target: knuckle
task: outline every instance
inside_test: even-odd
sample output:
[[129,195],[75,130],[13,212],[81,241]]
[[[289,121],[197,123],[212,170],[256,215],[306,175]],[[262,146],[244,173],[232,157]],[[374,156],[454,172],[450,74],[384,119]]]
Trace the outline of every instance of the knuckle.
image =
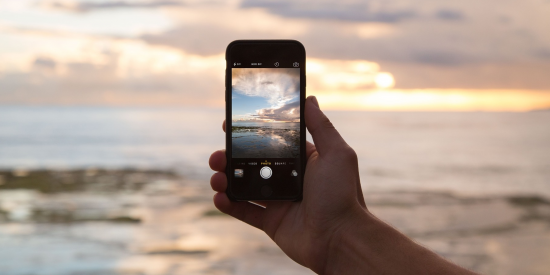
[[331,121],[327,118],[325,118],[322,122],[322,124],[323,128],[330,129],[335,129],[335,128]]
[[358,161],[358,157],[357,154],[354,149],[349,146],[346,146],[343,150],[342,148],[342,153],[345,159],[349,161],[357,162]]
[[318,122],[313,124],[310,128],[308,128],[311,133],[320,132],[322,132],[327,129],[335,129],[334,125],[332,123],[327,117],[323,117],[323,118],[318,121]]

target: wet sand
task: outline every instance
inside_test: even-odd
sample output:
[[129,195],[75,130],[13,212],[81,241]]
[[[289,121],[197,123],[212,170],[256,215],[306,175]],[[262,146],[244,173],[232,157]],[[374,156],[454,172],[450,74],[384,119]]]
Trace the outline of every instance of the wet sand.
[[[265,234],[216,210],[211,202],[212,192],[207,181],[190,180],[169,171],[101,170],[92,169],[69,171],[0,171],[0,268],[3,274],[273,274],[313,274],[286,257]],[[371,211],[415,240],[458,264],[485,274],[547,274],[550,270],[550,200],[537,196],[512,196],[474,197],[442,192],[365,192],[366,201]]]
[[264,157],[273,158],[299,158],[299,131],[292,129],[285,129],[250,126],[234,126],[232,129],[232,141],[233,157],[238,158],[260,158]]

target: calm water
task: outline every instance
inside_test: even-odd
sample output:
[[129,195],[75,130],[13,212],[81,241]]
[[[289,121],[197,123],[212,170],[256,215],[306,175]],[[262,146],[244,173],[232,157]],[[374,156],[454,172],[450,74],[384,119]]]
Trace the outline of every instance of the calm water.
[[[59,169],[82,168],[157,168],[177,170],[184,178],[160,178],[137,173],[121,175],[127,188],[113,190],[108,187],[116,183],[116,178],[108,175],[85,176],[90,189],[84,192],[47,194],[27,189],[0,190],[0,269],[2,274],[21,275],[126,274],[160,275],[199,274],[313,274],[291,260],[262,232],[243,223],[220,214],[214,208],[208,180],[211,174],[207,161],[211,151],[225,147],[225,139],[221,128],[224,112],[217,109],[57,107],[0,107],[0,167],[4,169],[23,169],[44,168]],[[504,199],[459,199],[434,193],[384,193],[391,190],[420,191],[450,191],[468,196],[487,196],[524,193],[550,196],[550,112],[514,113],[393,113],[371,112],[327,112],[335,126],[359,155],[361,179],[371,211],[436,252],[464,266],[489,274],[546,274],[549,243],[547,220],[548,206],[539,204],[540,216],[533,215],[533,206],[520,209]],[[148,183],[141,189],[132,190],[130,183],[144,181]],[[140,222],[115,222],[114,218],[134,218]],[[56,222],[56,217],[72,217],[72,222]],[[526,215],[533,220],[525,222]]]
[[[394,113],[372,112],[327,112],[336,127],[359,155],[362,183],[367,190],[449,190],[461,193],[479,195],[503,193],[534,193],[550,195],[550,112],[510,113]],[[225,111],[218,109],[160,108],[56,107],[0,107],[0,168],[49,168],[62,169],[86,167],[126,167],[174,169],[188,177],[207,179],[211,173],[207,163],[208,157],[213,150],[224,148],[224,135],[221,129]]]
[[236,158],[299,158],[300,152],[300,134],[298,130],[291,130],[287,128],[274,128],[269,126],[260,128],[246,129],[233,128],[232,135],[232,148],[233,146],[232,156]]
[[212,150],[224,147],[224,135],[222,131],[223,111],[217,110],[194,110],[170,108],[111,108],[89,107],[0,107],[0,168],[53,168],[58,169],[96,167],[118,168],[122,167],[153,168],[162,168],[175,169],[187,175],[204,176],[208,170],[207,159]]

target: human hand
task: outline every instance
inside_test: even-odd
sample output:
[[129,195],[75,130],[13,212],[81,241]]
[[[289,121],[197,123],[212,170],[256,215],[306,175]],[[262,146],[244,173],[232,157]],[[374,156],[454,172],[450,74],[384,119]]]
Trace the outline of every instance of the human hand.
[[[343,139],[320,109],[315,97],[308,97],[305,106],[305,117],[306,125],[313,138],[315,145],[307,143],[307,163],[304,181],[303,200],[299,202],[281,201],[254,202],[264,207],[247,202],[238,202],[230,201],[225,193],[227,186],[227,179],[225,173],[226,161],[225,150],[215,151],[210,158],[210,167],[217,172],[211,177],[211,187],[218,192],[214,197],[214,203],[219,210],[262,230],[292,259],[319,274],[475,274],[442,258],[408,238],[370,213],[365,204],[359,178],[357,157],[354,151]],[[225,132],[225,121],[223,127]]]
[[[353,149],[347,144],[320,109],[315,97],[309,96],[305,104],[305,119],[306,125],[313,138],[315,145],[308,142],[306,147],[307,163],[303,187],[303,200],[298,202],[282,201],[254,202],[265,207],[265,208],[246,202],[238,202],[230,201],[225,193],[227,186],[227,178],[225,174],[226,161],[225,150],[215,151],[210,158],[210,167],[217,172],[211,177],[211,185],[214,191],[218,192],[214,197],[214,204],[221,211],[262,230],[292,259],[318,273],[322,273],[325,269],[331,247],[336,242],[340,232],[353,225],[354,216],[364,215],[367,210],[363,197],[359,177],[357,157]],[[225,132],[225,120],[222,126]]]

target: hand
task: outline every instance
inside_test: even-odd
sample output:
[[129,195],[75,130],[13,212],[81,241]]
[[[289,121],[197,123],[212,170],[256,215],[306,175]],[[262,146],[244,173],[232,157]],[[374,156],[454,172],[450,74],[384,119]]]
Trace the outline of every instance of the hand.
[[[225,193],[227,186],[227,179],[225,174],[226,158],[224,150],[217,151],[210,156],[210,167],[217,172],[211,177],[211,187],[218,192],[214,197],[214,203],[219,210],[262,230],[292,259],[319,274],[475,274],[467,270],[453,264],[414,242],[370,213],[365,204],[359,178],[357,157],[354,151],[343,139],[320,109],[315,97],[308,97],[305,106],[305,117],[306,125],[313,138],[315,145],[307,143],[307,164],[304,179],[303,200],[299,202],[281,201],[254,202],[258,205],[247,202],[231,202]],[[225,132],[225,121],[222,127]]]
[[[246,202],[238,202],[230,201],[225,193],[227,186],[227,179],[225,173],[226,161],[225,150],[216,151],[210,158],[210,167],[217,172],[211,177],[211,187],[218,192],[214,197],[214,204],[221,211],[262,230],[268,234],[285,253],[295,261],[317,272],[323,272],[328,255],[329,247],[336,233],[349,225],[350,216],[358,215],[366,211],[365,204],[359,178],[357,157],[354,151],[343,139],[320,109],[315,97],[308,97],[305,104],[305,119],[307,127],[313,138],[315,145],[307,142],[307,164],[304,179],[304,185],[303,200],[299,202],[279,201],[255,202],[266,207],[265,208]],[[222,126],[225,132],[225,120]]]

